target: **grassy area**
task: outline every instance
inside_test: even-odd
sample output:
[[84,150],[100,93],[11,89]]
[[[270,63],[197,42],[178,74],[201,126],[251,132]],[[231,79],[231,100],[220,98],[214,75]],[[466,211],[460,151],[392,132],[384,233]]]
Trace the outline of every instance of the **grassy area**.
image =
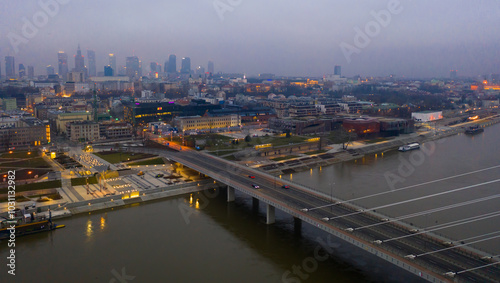
[[148,158],[154,157],[156,156],[151,154],[135,153],[125,152],[109,151],[105,151],[107,152],[103,152],[93,153],[97,156],[107,161],[108,162],[113,164],[123,162],[138,160]]
[[18,159],[25,158],[35,158],[40,156],[39,152],[35,150],[33,151],[14,151],[11,153],[7,152],[0,155],[0,158],[20,158]]
[[146,165],[150,165],[165,164],[162,158],[153,158],[155,159],[150,159],[136,162],[128,163],[128,165],[133,166]]
[[314,151],[303,153],[307,155],[312,155],[319,154],[327,152],[326,150],[315,150],[317,151]]
[[300,156],[292,155],[287,155],[289,156],[280,157],[271,159],[271,160],[276,161],[280,161],[296,158]]
[[222,157],[225,159],[231,161],[235,161],[236,159],[233,155],[229,155],[229,156]]
[[5,162],[1,162],[0,166],[5,167],[15,167],[26,168],[24,167],[33,168],[50,168],[50,165],[41,157],[37,157],[35,158],[31,158],[27,160],[23,160],[21,159],[17,161],[13,160],[14,161]]
[[[57,188],[61,187],[61,180],[55,180],[51,181],[35,183],[20,185],[16,185],[16,192],[32,191],[33,190],[48,189]],[[0,194],[5,194],[9,191],[7,187],[5,188],[0,188]]]
[[[16,196],[15,199],[16,202],[21,202],[30,201],[30,199],[23,196]],[[5,202],[9,202],[8,197],[0,199],[0,203]]]
[[[306,142],[307,138],[308,139],[312,137],[292,136],[288,138],[284,137],[275,137],[261,138],[263,139],[263,143],[270,143],[274,146],[280,146],[287,145],[291,143],[294,144]],[[271,141],[266,141],[269,140]]]
[[[73,186],[77,186],[86,185],[87,183],[87,178],[85,177],[81,178],[75,178],[71,179],[71,185]],[[88,178],[88,184],[97,184],[97,178],[94,176]]]

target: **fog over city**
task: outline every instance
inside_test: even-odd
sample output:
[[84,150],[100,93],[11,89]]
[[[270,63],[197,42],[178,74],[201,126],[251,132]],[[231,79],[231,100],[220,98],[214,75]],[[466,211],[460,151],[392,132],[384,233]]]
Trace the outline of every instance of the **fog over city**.
[[468,0],[416,1],[373,0],[369,1],[342,1],[320,0],[313,1],[281,0],[227,0],[149,1],[115,0],[104,1],[90,0],[44,0],[10,1],[2,0],[2,23],[0,27],[0,53],[2,74],[6,74],[4,56],[15,56],[16,64],[34,65],[36,75],[45,74],[46,65],[57,66],[57,51],[65,51],[69,56],[69,68],[75,67],[73,58],[79,43],[86,58],[88,49],[95,50],[98,72],[108,63],[108,53],[116,54],[118,66],[125,66],[125,57],[135,55],[141,59],[143,71],[149,71],[149,62],[164,64],[170,54],[176,54],[179,66],[181,57],[190,57],[193,69],[200,65],[205,68],[209,60],[215,61],[215,72],[255,74],[264,73],[295,76],[320,76],[333,73],[333,65],[342,65],[343,75],[382,76],[394,74],[400,77],[446,77],[451,69],[457,69],[459,76],[474,76],[500,72],[500,37],[498,33],[500,6],[497,0],[472,1]]

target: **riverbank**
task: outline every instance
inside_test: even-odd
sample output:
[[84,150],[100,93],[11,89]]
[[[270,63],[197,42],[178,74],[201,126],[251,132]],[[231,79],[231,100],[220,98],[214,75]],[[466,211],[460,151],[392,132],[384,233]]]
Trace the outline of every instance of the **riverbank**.
[[[81,201],[79,202],[63,203],[37,207],[37,216],[41,217],[42,216],[49,217],[49,210],[51,213],[53,219],[68,217],[78,214],[114,208],[132,204],[145,202],[167,198],[202,191],[207,189],[219,187],[211,180],[202,181],[185,184],[175,185],[138,192],[137,195],[115,195],[89,200]],[[0,216],[7,217],[8,213],[3,211]]]
[[466,127],[472,124],[476,124],[483,128],[500,123],[500,116],[496,115],[481,120],[459,124],[448,127],[443,127],[432,131],[403,135],[375,143],[370,143],[356,142],[346,150],[342,149],[340,145],[328,145],[332,149],[325,153],[310,156],[304,155],[295,158],[280,162],[269,160],[259,161],[264,164],[254,167],[254,168],[273,175],[289,174],[309,170],[313,168],[326,166],[342,162],[354,160],[362,158],[367,155],[374,154],[382,154],[387,151],[396,150],[401,146],[415,142],[424,143],[444,138],[465,132]]

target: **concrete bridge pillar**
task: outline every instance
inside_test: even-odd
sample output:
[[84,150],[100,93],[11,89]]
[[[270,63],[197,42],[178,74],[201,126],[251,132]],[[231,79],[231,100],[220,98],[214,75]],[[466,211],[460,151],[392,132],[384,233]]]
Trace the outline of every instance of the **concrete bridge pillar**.
[[268,204],[267,205],[267,219],[266,224],[271,224],[275,223],[275,207]]
[[258,211],[259,207],[259,199],[252,197],[252,207],[253,211]]
[[227,202],[233,202],[235,199],[235,189],[229,186],[227,186]]
[[302,220],[299,218],[294,217],[294,229],[295,233],[300,235],[301,234],[302,226]]

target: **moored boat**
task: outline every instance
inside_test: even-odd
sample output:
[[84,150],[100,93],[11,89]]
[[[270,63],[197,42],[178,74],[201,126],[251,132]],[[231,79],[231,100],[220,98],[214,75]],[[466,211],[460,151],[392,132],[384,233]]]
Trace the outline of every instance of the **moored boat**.
[[420,148],[420,144],[418,143],[412,143],[399,147],[399,149],[397,150],[404,152],[412,150],[418,149]]
[[[42,219],[31,221],[27,221],[26,218],[18,218],[10,219],[4,218],[0,223],[0,240],[9,239],[13,233],[17,237],[36,233],[54,230],[56,229],[65,227],[65,225],[57,225],[53,223],[51,219]],[[14,229],[14,233],[10,232]]]
[[465,131],[465,134],[472,135],[477,134],[485,131],[483,130],[485,129],[481,128],[479,125],[469,126]]

